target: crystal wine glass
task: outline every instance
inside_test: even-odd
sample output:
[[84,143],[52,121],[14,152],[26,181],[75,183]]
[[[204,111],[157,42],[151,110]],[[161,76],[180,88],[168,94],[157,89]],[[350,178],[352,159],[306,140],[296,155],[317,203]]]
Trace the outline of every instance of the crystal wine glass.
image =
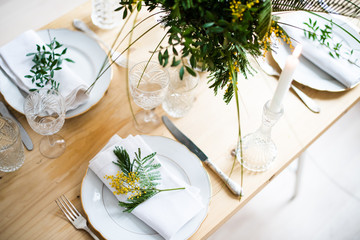
[[24,107],[24,111],[28,122],[31,128],[36,132],[44,136],[40,142],[40,151],[42,155],[48,158],[56,158],[60,156],[65,150],[66,146],[65,141],[60,135],[56,134],[62,127],[64,123],[65,119],[65,103],[64,99],[61,94],[54,90],[45,89],[41,89],[30,93],[25,100]]
[[165,69],[158,63],[145,61],[137,64],[130,70],[129,75],[129,85],[130,91],[135,103],[140,107],[144,109],[135,115],[135,125],[138,130],[142,132],[146,133],[152,130],[160,124],[160,119],[154,112],[155,107],[161,104],[164,99],[166,95],[169,83],[169,76],[167,70]]

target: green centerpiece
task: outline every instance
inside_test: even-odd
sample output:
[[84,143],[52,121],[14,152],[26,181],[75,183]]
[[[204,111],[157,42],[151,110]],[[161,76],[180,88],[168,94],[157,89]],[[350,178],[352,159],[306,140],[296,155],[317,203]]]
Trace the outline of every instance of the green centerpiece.
[[[194,69],[201,67],[203,71],[209,72],[209,87],[214,90],[215,95],[222,90],[224,101],[228,104],[234,95],[237,108],[239,142],[240,148],[240,161],[242,161],[242,151],[238,89],[237,84],[240,76],[246,77],[254,71],[249,61],[249,57],[257,58],[271,49],[272,36],[282,39],[291,46],[291,39],[281,27],[277,13],[285,11],[295,11],[300,10],[318,12],[331,12],[352,17],[359,17],[360,6],[348,0],[341,1],[325,0],[321,1],[313,0],[309,1],[293,0],[218,0],[214,1],[192,0],[126,0],[120,1],[118,11],[122,11],[126,24],[130,15],[144,8],[150,12],[154,11],[154,15],[159,14],[161,20],[156,24],[164,27],[165,35],[152,52],[151,59],[156,53],[159,63],[164,67],[168,65],[180,67],[179,74],[181,79],[186,71],[190,74],[195,75]],[[131,41],[132,30],[125,36],[130,36],[129,48],[137,39]],[[156,25],[145,32],[141,37],[150,32]],[[134,24],[133,29],[149,18],[145,18],[138,25]]]

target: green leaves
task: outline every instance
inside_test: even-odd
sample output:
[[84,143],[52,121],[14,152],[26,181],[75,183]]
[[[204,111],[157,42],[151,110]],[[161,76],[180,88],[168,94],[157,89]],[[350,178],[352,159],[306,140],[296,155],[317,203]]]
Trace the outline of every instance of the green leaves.
[[112,162],[115,164],[119,166],[122,172],[124,172],[127,176],[131,171],[132,173],[133,169],[134,163],[130,161],[130,158],[126,150],[117,146],[116,146],[114,150],[115,151],[113,151],[117,158],[117,162]]
[[172,62],[171,67],[175,67],[179,65],[181,62],[181,60],[176,60],[176,58],[174,55]]
[[182,80],[185,72],[184,71],[184,66],[182,66],[179,71],[180,80],[181,78]]
[[[235,70],[228,67],[228,63],[236,63],[236,70],[239,70],[245,77],[251,68],[246,55],[259,56],[264,46],[261,42],[266,34],[269,30],[272,18],[271,13],[272,6],[271,0],[251,1],[247,2],[243,1],[216,1],[192,0],[175,1],[165,0],[154,0],[150,1],[138,1],[150,12],[158,6],[167,14],[161,18],[168,32],[168,45],[157,51],[159,63],[163,66],[179,67],[179,74],[180,78],[184,77],[185,73],[196,75],[195,70],[198,66],[198,64],[202,66],[202,70],[210,72],[210,87],[214,89],[215,93],[220,89],[224,88],[230,83],[229,72]],[[135,1],[131,0],[125,1],[120,1],[121,9],[127,9],[127,11],[133,11]],[[225,96],[226,102],[230,101],[233,94],[229,93]],[[238,14],[232,14],[235,9],[239,10]]]
[[169,60],[169,53],[167,49],[163,52],[165,53],[161,53],[161,52],[160,50],[158,54],[158,58],[160,65],[162,65],[164,67],[168,64]]
[[216,23],[212,22],[207,22],[209,23],[205,23],[202,27],[204,28],[208,28],[214,25]]
[[197,76],[196,75],[195,71],[191,68],[185,65],[186,71],[193,76]]
[[264,1],[260,8],[259,14],[258,17],[258,24],[256,28],[255,27],[255,31],[261,40],[262,39],[263,39],[266,34],[267,32],[268,34],[271,25],[272,17],[272,13],[271,15],[272,9],[271,1],[269,0],[265,0],[267,1]]
[[129,178],[135,174],[136,176],[138,185],[136,189],[128,189],[134,191],[135,195],[131,197],[125,202],[119,201],[119,205],[125,208],[123,212],[130,212],[134,209],[139,205],[158,193],[163,190],[155,189],[161,179],[160,172],[157,170],[161,167],[160,163],[154,163],[155,159],[156,152],[150,154],[144,157],[141,156],[141,150],[142,149],[138,148],[138,152],[135,152],[135,158],[131,160],[126,150],[122,147],[116,146],[113,152],[117,156],[117,161],[113,163],[120,167],[121,171]]
[[340,59],[340,58],[344,59],[358,67],[360,67],[357,63],[358,59],[353,57],[353,49],[344,49],[348,48],[341,43],[343,42],[335,42],[332,36],[334,24],[332,20],[328,20],[329,24],[324,24],[323,26],[319,26],[317,21],[310,18],[309,17],[308,22],[302,23],[308,28],[304,30],[304,35],[309,39],[317,42],[321,45],[329,50],[328,54],[335,59]]
[[[25,56],[33,56],[32,62],[35,63],[29,71],[34,75],[26,75],[23,77],[30,79],[35,86],[39,88],[42,88],[48,84],[50,84],[52,89],[58,90],[60,83],[54,80],[55,72],[60,70],[63,68],[61,67],[63,60],[69,62],[74,63],[74,61],[68,58],[62,59],[62,56],[67,53],[67,48],[62,49],[61,54],[54,51],[59,50],[63,45],[58,42],[54,37],[50,42],[50,43],[42,46],[36,45],[37,52],[29,53]],[[31,89],[30,91],[37,90],[35,89]]]
[[128,202],[125,202],[119,201],[118,205],[124,208],[123,212],[127,212],[130,213],[140,204],[144,202],[152,197],[158,193],[160,192],[156,189],[152,189],[150,190],[140,190],[141,192],[141,197],[137,198],[129,199]]

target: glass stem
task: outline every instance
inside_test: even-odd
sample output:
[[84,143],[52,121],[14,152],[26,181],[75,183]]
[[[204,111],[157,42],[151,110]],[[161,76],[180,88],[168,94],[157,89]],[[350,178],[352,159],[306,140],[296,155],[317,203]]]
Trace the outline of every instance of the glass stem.
[[54,135],[47,135],[47,136],[50,146],[54,146],[55,144],[55,140]]
[[155,113],[154,112],[155,108],[154,108],[150,110],[146,110],[145,113],[146,113],[144,119],[145,122],[151,122],[154,118]]

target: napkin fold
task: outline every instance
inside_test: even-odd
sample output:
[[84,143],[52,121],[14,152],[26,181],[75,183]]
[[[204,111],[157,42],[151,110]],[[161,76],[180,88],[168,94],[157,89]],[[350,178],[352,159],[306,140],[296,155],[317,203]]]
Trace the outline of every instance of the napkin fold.
[[[26,75],[31,75],[30,69],[34,64],[32,61],[32,56],[27,56],[25,55],[31,52],[36,52],[36,44],[42,46],[44,44],[36,32],[32,30],[28,30],[10,42],[0,48],[0,65],[15,84],[22,90],[29,93],[29,89],[36,87],[31,81],[31,79],[23,77]],[[87,90],[88,86],[74,71],[73,72],[64,60],[61,70],[55,72],[54,76],[54,80],[60,82],[59,91],[65,100],[66,110],[74,109],[83,104],[88,100],[89,96],[84,92]]]
[[[325,72],[332,76],[345,86],[350,89],[360,81],[360,68],[350,63],[345,59],[341,58],[337,59],[333,58],[329,55],[329,49],[317,42],[309,39],[304,34],[304,29],[307,29],[304,22],[308,23],[310,17],[313,22],[317,20],[317,25],[323,30],[325,25],[330,23],[326,20],[306,12],[295,12],[281,17],[280,21],[287,24],[281,24],[282,27],[291,38],[297,41],[292,41],[294,46],[296,46],[298,41],[302,46],[302,55]],[[351,38],[349,35],[334,25],[333,30],[333,39],[334,43],[340,42],[343,44],[342,49],[359,49],[360,45],[356,46],[351,46],[347,45],[346,38]],[[359,59],[360,55],[358,51],[354,51],[353,59]],[[324,17],[329,18],[329,14]],[[346,56],[344,51],[342,54]]]
[[[204,207],[199,194],[200,189],[189,185],[180,179],[174,176],[162,165],[159,170],[161,174],[161,183],[156,188],[163,189],[185,187],[185,190],[180,190],[161,192],[146,201],[135,208],[132,213],[156,231],[166,239],[171,239],[183,226],[200,212]],[[131,160],[135,158],[135,153],[140,147],[142,156],[145,157],[153,152],[140,136],[133,136],[129,135],[126,139],[122,139],[118,135],[114,135],[107,144],[89,163],[89,167],[113,193],[114,189],[109,185],[109,181],[103,177],[106,175],[116,175],[118,171],[121,171],[119,167],[112,162],[118,160],[113,152],[115,146],[123,147],[128,153]],[[126,201],[126,196],[122,195],[115,195],[119,201]],[[155,156],[154,164],[160,160]],[[123,210],[119,205],[119,211]]]

